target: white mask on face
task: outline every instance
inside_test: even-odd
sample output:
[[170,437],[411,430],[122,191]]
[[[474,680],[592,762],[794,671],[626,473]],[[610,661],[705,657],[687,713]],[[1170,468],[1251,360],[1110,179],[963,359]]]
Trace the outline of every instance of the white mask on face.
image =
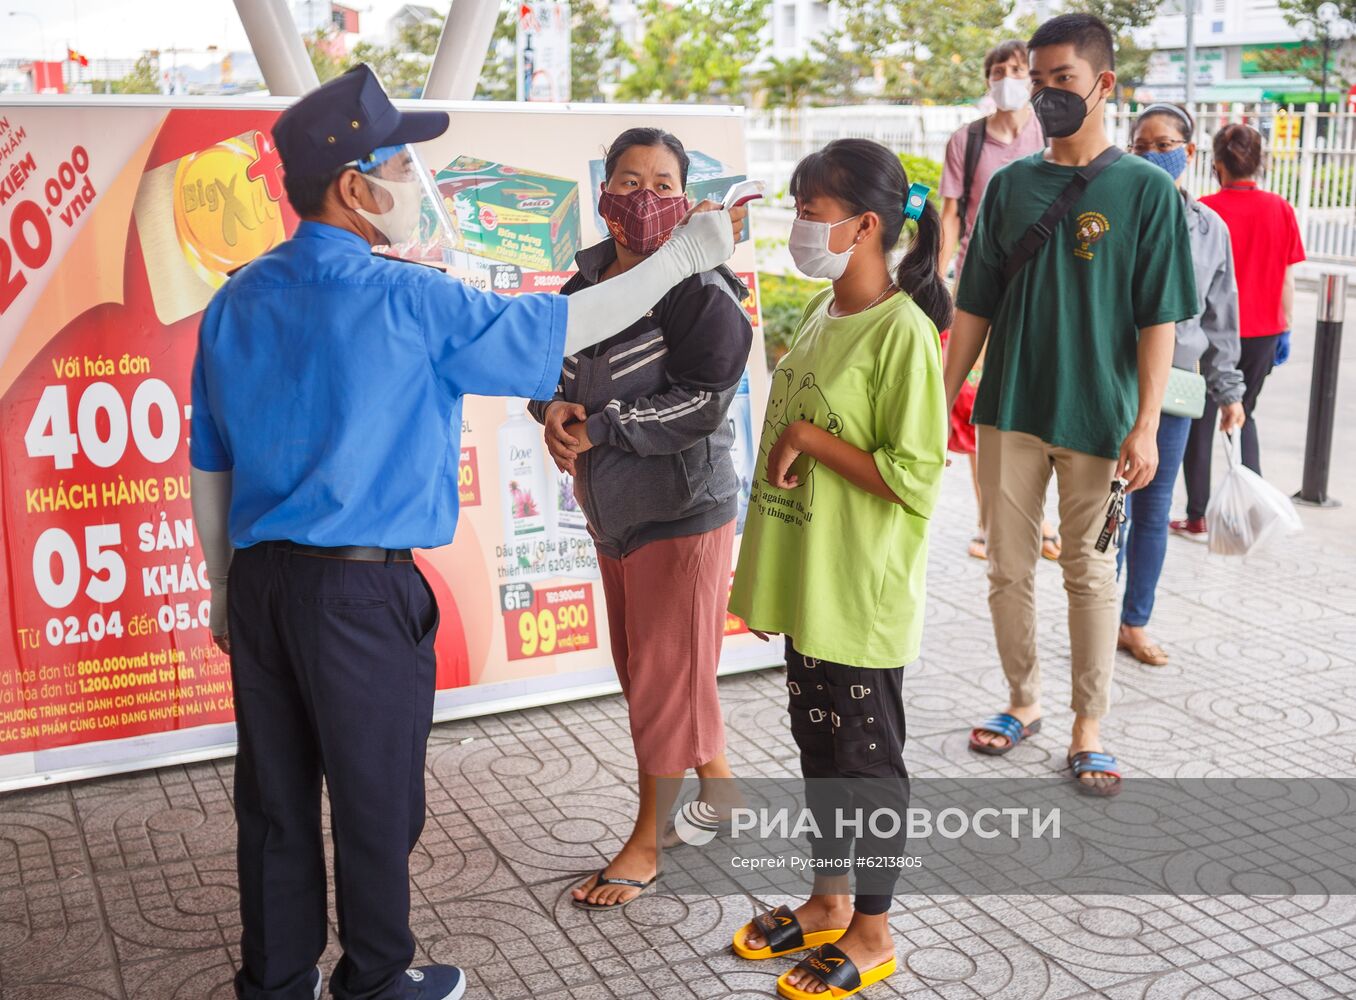
[[1030,103],[1030,95],[1031,91],[1029,81],[1009,76],[990,84],[989,92],[998,110],[1008,112],[1020,111]]
[[386,240],[387,245],[396,246],[417,239],[421,212],[422,190],[418,180],[394,181],[364,174],[364,179],[370,184],[386,192],[392,201],[391,208],[375,213],[360,209],[355,210],[376,228]]
[[855,244],[843,252],[835,253],[828,248],[831,230],[837,226],[853,220],[859,216],[852,216],[834,224],[798,219],[793,222],[788,242],[788,249],[797,268],[808,277],[835,280],[844,273]]

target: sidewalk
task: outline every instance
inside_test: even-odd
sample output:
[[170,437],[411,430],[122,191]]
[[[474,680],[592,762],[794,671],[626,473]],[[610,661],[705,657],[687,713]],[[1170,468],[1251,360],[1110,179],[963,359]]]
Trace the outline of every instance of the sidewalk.
[[[428,755],[429,821],[414,860],[414,926],[423,960],[460,963],[473,973],[467,998],[763,998],[785,962],[746,963],[729,955],[729,938],[755,911],[749,898],[677,899],[657,891],[616,914],[584,913],[570,905],[569,887],[607,861],[631,825],[634,781],[624,704],[611,698],[435,726]],[[1243,562],[1210,557],[1195,543],[1172,538],[1152,631],[1174,657],[1171,666],[1152,670],[1121,657],[1103,737],[1131,776],[1353,776],[1356,760],[1356,462],[1356,337],[1350,333],[1344,361],[1331,493],[1348,504],[1334,511],[1301,510],[1307,529],[1291,543]],[[238,947],[230,760],[0,796],[0,996],[7,1000],[226,1000]],[[1226,897],[902,897],[892,914],[901,972],[862,996],[1001,1000],[1207,1000],[1211,998],[1336,998],[1356,996],[1356,897],[1238,895]],[[967,467],[959,461],[949,470],[934,527],[925,653],[906,680],[909,768],[915,776],[1053,775],[1061,768],[1069,728],[1067,640],[1059,569],[1043,563],[1038,586],[1048,711],[1043,732],[1001,760],[980,759],[965,749],[969,727],[1006,701],[988,617],[983,564],[964,556],[974,517]],[[798,756],[786,730],[784,687],[774,670],[722,682],[732,764],[739,775],[794,775]],[[1298,487],[1307,405],[1314,294],[1301,288],[1293,360],[1272,376],[1259,405],[1264,471],[1289,493]],[[333,935],[322,965],[327,974],[338,957]]]

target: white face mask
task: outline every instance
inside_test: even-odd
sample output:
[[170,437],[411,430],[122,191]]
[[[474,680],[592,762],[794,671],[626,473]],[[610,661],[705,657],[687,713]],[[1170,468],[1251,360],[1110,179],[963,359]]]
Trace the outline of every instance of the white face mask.
[[362,209],[355,209],[359,214],[376,228],[385,238],[387,245],[397,246],[417,239],[421,212],[422,190],[418,180],[394,181],[364,174],[365,181],[386,192],[392,201],[391,207],[381,212],[372,213]]
[[828,248],[831,230],[837,226],[854,220],[860,216],[852,216],[833,224],[797,219],[793,223],[788,242],[788,249],[797,268],[808,277],[835,280],[844,273],[855,244],[843,252],[835,253]]
[[1029,81],[1012,77],[1005,77],[990,84],[989,93],[998,110],[1009,112],[1020,111],[1030,103],[1031,90]]

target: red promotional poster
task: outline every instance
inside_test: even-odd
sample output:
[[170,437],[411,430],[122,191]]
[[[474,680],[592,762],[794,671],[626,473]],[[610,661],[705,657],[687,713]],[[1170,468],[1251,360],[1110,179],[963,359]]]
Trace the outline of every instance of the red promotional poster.
[[[282,101],[185,108],[167,102],[98,106],[55,100],[0,103],[0,575],[0,788],[230,753],[234,745],[230,664],[209,635],[210,591],[192,514],[189,477],[190,377],[202,311],[234,271],[285,240],[296,226],[270,130]],[[436,717],[449,718],[558,699],[614,682],[593,544],[567,477],[551,464],[523,402],[471,398],[464,407],[457,490],[461,511],[455,542],[416,557],[439,602]],[[507,164],[560,202],[554,217],[499,206],[494,228],[476,226],[453,192],[445,200],[459,231],[437,261],[452,277],[501,294],[556,293],[570,275],[574,251],[603,237],[578,203],[597,149],[633,122],[623,111],[571,120],[558,110],[525,114],[449,105],[454,121],[446,136],[420,149],[431,171]],[[718,165],[742,162],[742,121],[715,108],[710,114],[682,116],[683,137]],[[761,410],[766,374],[753,363],[731,416],[752,462],[751,411]],[[738,669],[766,662],[767,655],[732,626],[726,665]],[[735,267],[754,288],[752,245],[740,245]]]

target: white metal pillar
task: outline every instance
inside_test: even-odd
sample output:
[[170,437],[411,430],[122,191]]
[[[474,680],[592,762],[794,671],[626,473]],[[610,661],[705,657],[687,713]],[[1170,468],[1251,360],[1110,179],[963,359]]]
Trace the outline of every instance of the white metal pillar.
[[422,95],[425,99],[468,100],[473,98],[486,58],[500,10],[499,0],[454,0],[446,20]]
[[276,96],[299,96],[317,87],[319,82],[315,69],[307,53],[286,0],[235,0],[235,5],[270,93]]
[[1185,88],[1184,93],[1186,106],[1191,114],[1195,114],[1194,106],[1195,102],[1195,65],[1196,57],[1195,34],[1195,25],[1197,0],[1183,0],[1185,24]]

